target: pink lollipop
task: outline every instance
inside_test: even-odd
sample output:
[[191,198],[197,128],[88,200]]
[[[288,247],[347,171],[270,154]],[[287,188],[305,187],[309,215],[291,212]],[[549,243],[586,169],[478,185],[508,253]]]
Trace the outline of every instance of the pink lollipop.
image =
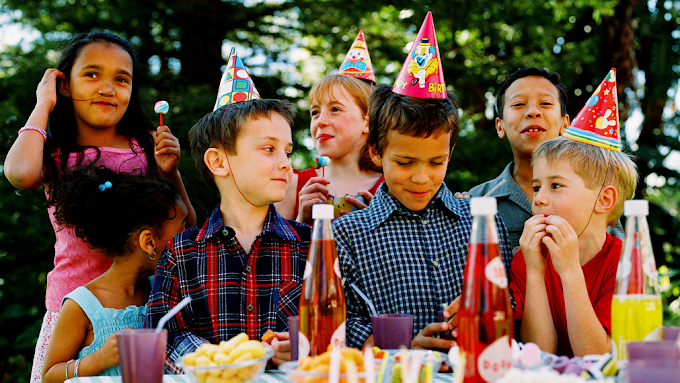
[[159,114],[160,116],[160,126],[163,126],[163,114],[166,114],[169,110],[169,103],[166,101],[159,101],[155,103],[154,108],[154,112]]

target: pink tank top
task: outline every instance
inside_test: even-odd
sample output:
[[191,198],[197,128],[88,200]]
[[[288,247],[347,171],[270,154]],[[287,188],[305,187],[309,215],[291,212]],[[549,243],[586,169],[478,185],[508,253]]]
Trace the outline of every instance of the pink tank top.
[[[61,303],[64,296],[79,287],[88,283],[108,270],[112,263],[111,258],[89,247],[86,243],[76,236],[74,230],[56,225],[54,214],[55,207],[48,208],[50,220],[56,235],[54,269],[47,275],[46,306],[48,311],[60,312]],[[105,147],[99,147],[101,154],[97,163],[119,172],[136,173],[143,175],[148,174],[148,162],[141,147],[136,140],[132,139],[132,149],[121,149]],[[93,148],[84,150],[85,159],[84,163],[95,158],[97,151]],[[75,166],[77,159],[77,154],[71,153],[68,162],[68,167]]]

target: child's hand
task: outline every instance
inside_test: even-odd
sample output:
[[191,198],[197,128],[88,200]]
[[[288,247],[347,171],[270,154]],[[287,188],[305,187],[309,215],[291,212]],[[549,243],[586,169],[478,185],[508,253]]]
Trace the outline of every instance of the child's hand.
[[544,274],[546,265],[546,254],[543,253],[543,239],[547,234],[545,230],[547,226],[546,221],[547,217],[541,214],[538,214],[525,221],[524,228],[519,241],[525,260],[527,272],[534,272],[538,273],[542,276]]
[[555,215],[551,215],[546,217],[545,221],[547,225],[545,230],[547,234],[542,240],[550,253],[551,259],[556,272],[561,275],[566,272],[580,272],[581,268],[579,255],[578,236],[570,224],[563,218]]
[[[455,341],[432,337],[433,335],[439,332],[445,331],[450,328],[450,324],[445,324],[438,322],[428,325],[418,333],[416,337],[411,341],[411,349],[443,349],[447,350],[456,345]],[[439,371],[446,371],[449,369],[447,364],[442,364]]]
[[157,168],[161,175],[174,175],[177,171],[180,159],[180,147],[178,139],[173,135],[167,126],[159,126],[152,134],[154,141],[154,154],[157,164]]
[[64,73],[57,69],[51,68],[46,70],[36,90],[36,99],[37,97],[36,107],[41,105],[49,109],[47,113],[52,112],[57,102],[57,78],[66,79]]
[[117,339],[115,333],[108,337],[104,344],[96,351],[92,354],[98,354],[97,357],[103,370],[114,367],[119,365],[119,361],[117,345]]
[[452,336],[457,339],[457,333],[458,319],[457,315],[456,315],[460,308],[460,303],[461,297],[459,296],[454,299],[450,305],[444,310],[444,317],[448,319],[448,329],[451,330]]
[[322,177],[312,177],[299,192],[299,209],[297,219],[298,222],[306,223],[311,225],[313,223],[312,214],[312,205],[317,204],[324,203],[328,200],[329,192],[327,185],[331,182],[327,179]]
[[[290,343],[289,332],[275,332],[276,338],[272,339],[270,346],[275,352],[272,358],[272,363],[278,366],[280,364],[291,360],[291,347]],[[268,345],[270,344],[264,343]]]
[[[345,195],[345,201],[352,205],[357,209],[363,209],[367,207],[374,196],[367,190],[362,190],[357,192],[357,194],[363,197],[363,200],[356,198],[351,195]],[[348,214],[350,210],[341,210],[340,215]]]

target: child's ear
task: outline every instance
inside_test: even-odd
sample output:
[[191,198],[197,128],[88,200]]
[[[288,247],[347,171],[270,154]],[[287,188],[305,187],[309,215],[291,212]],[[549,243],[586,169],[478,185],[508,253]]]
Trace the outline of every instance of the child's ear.
[[142,250],[151,256],[155,256],[156,250],[155,246],[156,244],[153,237],[153,233],[149,229],[145,229],[140,232],[138,238],[139,245]]
[[598,200],[595,206],[594,212],[600,214],[606,214],[612,211],[614,208],[618,199],[618,193],[615,187],[611,185],[607,185],[602,188]]
[[68,79],[63,79],[57,78],[57,82],[58,90],[61,95],[65,97],[71,97],[71,94],[69,88],[69,83]]
[[504,128],[503,123],[501,118],[497,117],[495,120],[495,124],[498,137],[502,139],[505,137],[506,133]]
[[570,124],[570,118],[568,114],[565,114],[562,118],[562,126],[560,127],[560,131],[559,135],[562,136]]
[[369,152],[372,162],[378,167],[382,168],[382,159],[380,155],[379,156],[375,149],[372,145],[369,145]]
[[213,174],[220,177],[226,177],[229,173],[229,168],[226,162],[226,156],[218,148],[214,148],[210,147],[212,148],[208,148],[204,154],[204,163]]
[[364,134],[368,134],[369,132],[369,118],[367,113],[364,117],[365,125],[362,130],[363,135]]

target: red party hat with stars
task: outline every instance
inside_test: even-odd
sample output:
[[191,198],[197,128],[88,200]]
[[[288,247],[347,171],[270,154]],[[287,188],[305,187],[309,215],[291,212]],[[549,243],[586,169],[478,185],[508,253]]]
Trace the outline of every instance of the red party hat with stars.
[[392,92],[403,95],[420,98],[434,98],[438,99],[447,98],[446,87],[443,74],[440,56],[431,12],[428,12],[418,34],[404,63],[393,87]]
[[213,110],[216,110],[224,105],[261,98],[244,64],[235,52],[235,48],[232,48],[227,66],[223,73],[220,84],[216,103]]
[[616,80],[616,71],[613,67],[598,87],[588,101],[586,105],[578,114],[564,133],[564,136],[577,141],[620,152],[621,150],[620,128],[618,118],[618,100]]
[[376,80],[370,57],[365,40],[363,30],[360,30],[337,73],[339,75],[354,77],[371,81],[376,84]]

